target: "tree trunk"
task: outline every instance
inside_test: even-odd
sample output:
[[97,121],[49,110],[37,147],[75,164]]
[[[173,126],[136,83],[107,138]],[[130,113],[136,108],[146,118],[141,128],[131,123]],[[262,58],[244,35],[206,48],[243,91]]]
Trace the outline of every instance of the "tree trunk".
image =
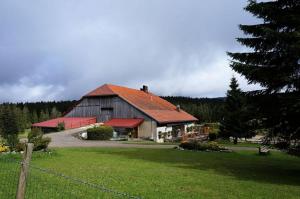
[[238,142],[238,138],[236,136],[234,139],[234,144],[237,144]]

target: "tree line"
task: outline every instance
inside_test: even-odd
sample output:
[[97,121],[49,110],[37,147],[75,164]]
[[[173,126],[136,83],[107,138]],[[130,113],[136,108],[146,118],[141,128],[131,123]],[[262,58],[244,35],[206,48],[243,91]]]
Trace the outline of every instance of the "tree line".
[[0,133],[7,131],[11,132],[12,130],[8,129],[11,127],[13,128],[15,133],[22,132],[26,129],[31,127],[31,124],[59,117],[61,117],[63,113],[67,111],[77,101],[60,101],[58,102],[55,101],[51,102],[34,102],[28,103],[30,102],[22,103],[6,103],[0,104]]
[[161,98],[163,98],[168,101],[175,105],[180,105],[181,108],[187,112],[194,116],[198,119],[200,123],[207,122],[219,122],[223,119],[224,115],[224,109],[225,99],[227,99],[223,97],[215,98],[197,98],[178,96],[165,96]]

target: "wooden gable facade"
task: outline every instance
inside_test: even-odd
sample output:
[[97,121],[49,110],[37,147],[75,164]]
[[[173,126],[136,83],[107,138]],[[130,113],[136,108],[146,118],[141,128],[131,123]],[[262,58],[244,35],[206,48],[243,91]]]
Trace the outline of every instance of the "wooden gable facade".
[[78,104],[69,112],[64,117],[96,117],[98,122],[105,122],[110,120],[114,118],[125,118],[123,119],[132,118],[141,118],[145,120],[138,128],[138,137],[145,138],[150,138],[154,139],[156,132],[157,125],[156,121],[151,118],[127,102],[121,98],[117,96],[111,95],[113,96],[104,96],[86,97],[82,98]]

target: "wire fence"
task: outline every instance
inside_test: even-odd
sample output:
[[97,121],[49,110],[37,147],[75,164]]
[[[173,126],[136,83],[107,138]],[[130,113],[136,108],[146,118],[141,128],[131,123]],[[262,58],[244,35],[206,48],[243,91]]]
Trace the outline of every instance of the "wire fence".
[[[41,199],[45,198],[57,199],[55,198],[64,199],[94,199],[127,198],[138,199],[142,197],[140,197],[131,195],[127,193],[114,190],[98,184],[91,183],[85,180],[73,177],[54,171],[50,169],[40,167],[30,163],[29,170],[27,179],[27,183],[25,197],[27,199]],[[0,155],[0,198],[10,199],[16,198],[16,192],[18,184],[18,179],[19,177],[21,160],[17,158],[13,158],[6,155]]]
[[16,193],[18,182],[20,167],[19,160],[17,160],[7,155],[0,155],[0,198],[6,199],[15,198],[16,198]]

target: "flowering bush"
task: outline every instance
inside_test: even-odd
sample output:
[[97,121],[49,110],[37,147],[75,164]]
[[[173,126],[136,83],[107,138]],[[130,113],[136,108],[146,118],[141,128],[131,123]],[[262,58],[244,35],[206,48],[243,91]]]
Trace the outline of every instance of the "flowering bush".
[[0,144],[0,153],[5,152],[7,152],[9,149],[10,148],[2,144]]

